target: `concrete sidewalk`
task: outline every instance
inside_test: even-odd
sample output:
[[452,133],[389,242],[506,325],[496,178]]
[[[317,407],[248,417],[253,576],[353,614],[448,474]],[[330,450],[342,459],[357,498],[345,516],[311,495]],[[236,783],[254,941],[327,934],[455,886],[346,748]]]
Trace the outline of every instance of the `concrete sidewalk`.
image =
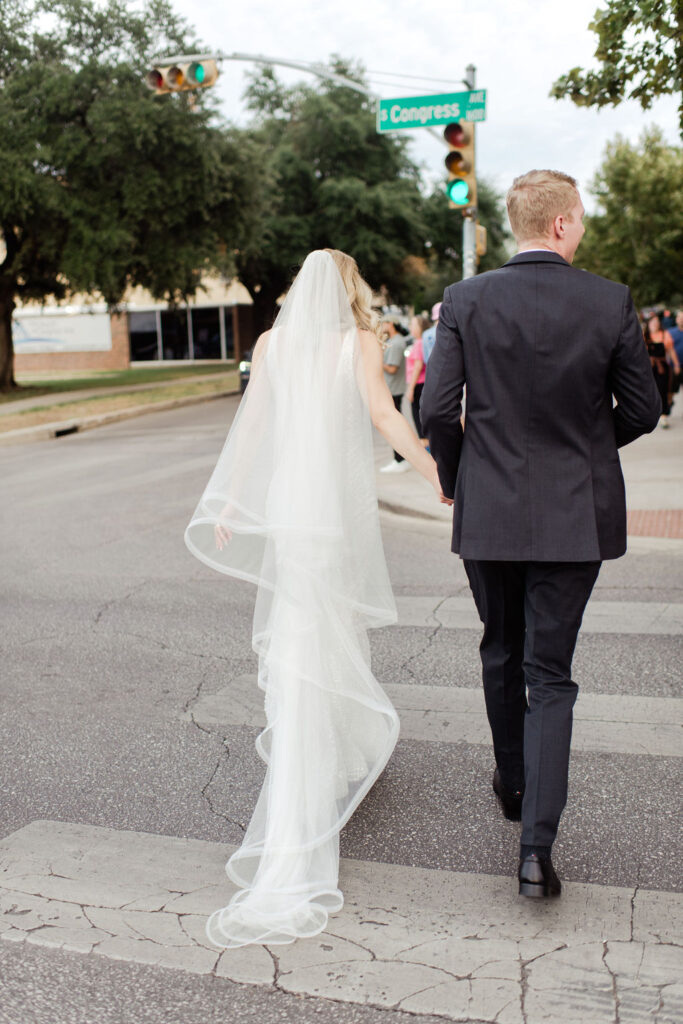
[[[629,534],[683,539],[683,402],[679,402],[670,419],[671,426],[668,430],[657,427],[653,433],[642,437],[619,451],[626,485],[627,507],[629,511]],[[391,449],[380,436],[376,434],[375,455],[378,470],[377,477],[378,496],[381,508],[401,514],[408,514],[424,519],[451,523],[452,509],[439,503],[430,485],[414,469],[398,474],[379,473],[379,468],[391,460]]]

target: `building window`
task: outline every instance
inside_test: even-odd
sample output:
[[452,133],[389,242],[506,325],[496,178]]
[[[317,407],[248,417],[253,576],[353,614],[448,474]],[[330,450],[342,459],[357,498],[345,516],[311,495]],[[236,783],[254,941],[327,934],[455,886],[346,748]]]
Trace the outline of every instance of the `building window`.
[[185,309],[161,311],[162,341],[163,360],[181,360],[189,358],[189,349],[187,325],[187,313]]
[[128,318],[130,341],[130,355],[131,361],[158,360],[158,351],[156,314],[153,312],[129,313]]
[[219,311],[217,307],[210,308],[202,307],[191,310],[193,335],[194,359],[221,359],[220,332]]

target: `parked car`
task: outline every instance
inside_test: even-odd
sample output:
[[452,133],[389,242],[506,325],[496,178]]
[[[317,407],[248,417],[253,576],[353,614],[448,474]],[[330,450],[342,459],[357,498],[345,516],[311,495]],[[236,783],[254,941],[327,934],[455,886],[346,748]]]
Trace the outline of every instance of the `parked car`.
[[239,364],[240,388],[241,393],[244,394],[245,391],[250,378],[251,363],[253,352],[253,348],[245,352]]

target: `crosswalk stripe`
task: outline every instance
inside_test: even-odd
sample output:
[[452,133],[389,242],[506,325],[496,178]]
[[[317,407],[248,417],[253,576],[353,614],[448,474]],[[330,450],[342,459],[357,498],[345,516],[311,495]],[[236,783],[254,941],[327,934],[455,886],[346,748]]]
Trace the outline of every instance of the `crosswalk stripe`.
[[[572,745],[575,750],[677,757],[683,755],[683,699],[581,693],[576,704]],[[432,742],[463,743],[490,746],[491,738],[481,689],[398,684],[385,685],[384,689],[399,713],[401,721],[401,738]],[[240,675],[214,694],[204,694],[181,717],[207,727],[236,726],[264,727],[263,692],[258,688],[256,675]]]
[[0,939],[32,943],[272,987],[290,992],[405,1011],[511,1024],[626,1021],[644,1001],[660,1008],[658,1020],[680,1019],[683,1003],[674,983],[680,978],[681,952],[674,944],[683,922],[683,895],[646,890],[566,882],[560,900],[535,902],[518,897],[513,878],[419,868],[375,862],[342,860],[339,877],[346,904],[319,937],[267,950],[260,946],[220,951],[203,934],[207,914],[226,903],[233,890],[222,869],[233,847],[206,841],[38,819],[0,841]]
[[[582,633],[602,633],[658,635],[683,635],[683,604],[662,602],[606,601],[594,599],[587,604],[582,626]],[[396,599],[400,626],[435,627],[481,630],[482,626],[471,595],[449,597],[400,595]]]

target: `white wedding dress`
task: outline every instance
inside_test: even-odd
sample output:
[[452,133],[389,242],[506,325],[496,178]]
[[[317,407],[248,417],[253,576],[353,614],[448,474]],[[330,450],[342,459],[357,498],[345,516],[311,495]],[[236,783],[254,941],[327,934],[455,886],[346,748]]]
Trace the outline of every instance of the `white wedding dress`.
[[[206,923],[207,936],[218,946],[235,947],[250,943],[285,943],[319,933],[344,901],[338,885],[339,832],[382,771],[398,741],[398,715],[370,670],[367,629],[397,621],[380,535],[371,430],[357,330],[340,274],[330,254],[320,251],[310,253],[285,300],[249,384],[215,468],[184,535],[189,551],[214,569],[258,584],[252,644],[259,657],[258,684],[264,692],[267,724],[255,744],[267,766],[265,780],[242,845],[226,863],[227,874],[240,888],[227,905],[213,912]],[[220,521],[232,537],[219,551],[213,530]]]

